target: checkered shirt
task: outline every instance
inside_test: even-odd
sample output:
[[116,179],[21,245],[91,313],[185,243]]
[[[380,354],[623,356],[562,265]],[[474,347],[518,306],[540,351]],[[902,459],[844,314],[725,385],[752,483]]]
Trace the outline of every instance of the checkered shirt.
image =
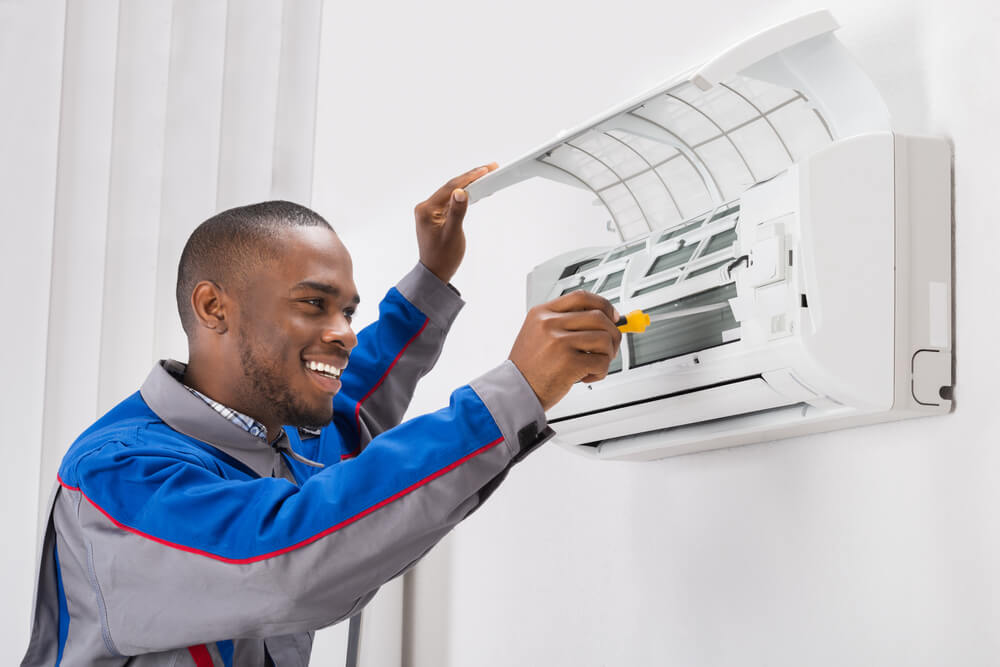
[[249,433],[267,442],[268,442],[267,431],[266,427],[258,421],[219,402],[186,385],[184,385],[187,390],[201,399],[218,413],[230,422],[240,427]]

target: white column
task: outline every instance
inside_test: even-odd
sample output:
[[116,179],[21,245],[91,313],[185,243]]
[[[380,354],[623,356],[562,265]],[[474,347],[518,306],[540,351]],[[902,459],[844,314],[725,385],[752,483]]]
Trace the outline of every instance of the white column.
[[0,109],[0,146],[4,147],[0,167],[0,217],[4,239],[0,252],[0,281],[4,313],[0,349],[0,364],[6,380],[0,385],[0,420],[5,430],[4,464],[0,478],[0,524],[3,528],[5,549],[0,550],[0,578],[4,592],[4,604],[0,606],[0,664],[19,664],[27,645],[35,560],[45,375],[55,195],[65,9],[65,0],[27,0],[0,3],[0,89],[5,93]]
[[170,54],[172,7],[169,3],[122,0],[119,23],[111,157],[99,374],[98,412],[102,413],[136,390],[148,371],[153,358],[157,266],[155,260],[158,246],[166,128],[167,83]]
[[227,20],[222,113],[222,124],[217,201],[217,208],[221,210],[270,198],[282,35],[282,3],[265,0],[241,0],[230,3]]
[[42,502],[46,501],[60,461],[73,439],[93,421],[97,410],[97,390],[103,298],[104,266],[112,137],[112,108],[115,74],[118,14],[118,0],[69,0],[66,4],[66,16],[59,135],[48,337],[40,490]]
[[320,65],[319,57],[322,20],[322,0],[294,0],[284,3],[281,42],[280,77],[278,82],[271,196],[276,199],[284,199],[307,205],[311,202],[314,154],[316,143],[317,90]]
[[171,34],[171,46],[166,105],[166,135],[164,151],[160,220],[156,266],[154,353],[157,358],[168,357],[187,359],[187,346],[174,303],[177,262],[186,239],[198,223],[216,212],[227,6],[226,0],[175,0]]
[[358,659],[358,667],[402,667],[403,655],[403,615],[404,593],[403,578],[400,577],[382,586],[378,594],[363,612]]

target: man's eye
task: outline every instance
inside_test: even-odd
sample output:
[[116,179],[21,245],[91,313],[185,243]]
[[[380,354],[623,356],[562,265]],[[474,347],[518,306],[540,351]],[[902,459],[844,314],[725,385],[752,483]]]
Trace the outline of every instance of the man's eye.
[[343,311],[343,313],[348,322],[352,322],[355,311],[351,309],[346,309],[348,310]]
[[323,308],[324,303],[323,299],[319,298],[313,298],[311,299],[304,299],[302,302],[313,306],[317,308]]

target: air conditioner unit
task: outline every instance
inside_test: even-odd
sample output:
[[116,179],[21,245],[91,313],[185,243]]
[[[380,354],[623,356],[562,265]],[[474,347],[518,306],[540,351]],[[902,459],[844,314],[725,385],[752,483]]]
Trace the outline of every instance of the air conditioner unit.
[[534,269],[527,279],[528,307],[580,288],[608,297],[622,314],[638,308],[660,319],[642,334],[627,334],[607,380],[577,387],[548,414],[559,440],[581,452],[606,459],[648,459],[949,411],[952,374],[950,149],[944,140],[892,133],[887,109],[875,88],[832,33],[839,26],[822,10],[760,33],[698,68],[595,118],[468,187],[472,201],[536,175],[590,191],[607,210],[619,243],[608,247],[573,248]]

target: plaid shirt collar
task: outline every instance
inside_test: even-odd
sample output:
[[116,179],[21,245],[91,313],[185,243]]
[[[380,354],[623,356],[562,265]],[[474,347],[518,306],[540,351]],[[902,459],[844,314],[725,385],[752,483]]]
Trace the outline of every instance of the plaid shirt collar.
[[[181,383],[188,391],[202,400],[220,415],[230,422],[238,426],[250,434],[259,438],[265,443],[279,450],[287,452],[290,457],[303,464],[317,468],[324,468],[323,464],[304,457],[295,452],[284,437],[284,431],[280,432],[274,443],[270,443],[267,437],[267,429],[262,423],[219,402],[186,385]],[[313,437],[319,435],[319,430],[299,427],[300,436]]]
[[[238,426],[245,431],[269,444],[267,429],[263,424],[249,416],[239,412],[211,398],[183,383],[183,371],[187,366],[174,362],[177,368],[167,370],[185,389],[202,400],[216,412],[228,421]],[[307,438],[319,436],[322,431],[318,428],[300,427],[298,429],[300,437]],[[316,466],[320,465],[306,459],[301,459],[309,465]],[[279,441],[284,434],[282,431],[279,435]],[[292,452],[294,458],[301,458]]]
[[201,399],[223,417],[230,422],[238,426],[250,434],[259,438],[268,443],[267,429],[262,423],[217,401],[186,385],[183,385],[187,390]]

